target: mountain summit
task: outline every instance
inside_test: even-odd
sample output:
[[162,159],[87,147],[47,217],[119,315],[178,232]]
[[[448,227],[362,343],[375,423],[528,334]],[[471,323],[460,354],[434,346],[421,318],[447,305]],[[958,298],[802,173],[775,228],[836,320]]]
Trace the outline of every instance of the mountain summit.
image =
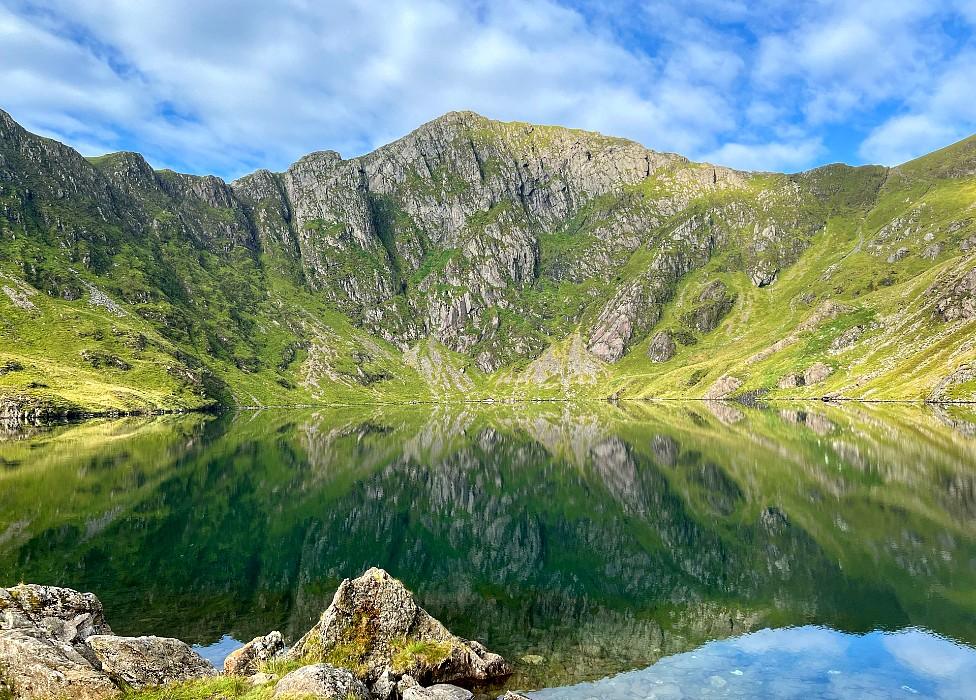
[[256,405],[342,401],[597,397],[727,397],[750,391],[783,396],[925,399],[976,398],[976,260],[976,138],[894,168],[833,165],[798,174],[747,173],[699,163],[592,132],[490,120],[470,112],[450,113],[367,155],[347,160],[330,150],[307,155],[281,174],[261,170],[233,182],[152,169],[138,153],[117,153],[87,160],[67,146],[30,134],[0,111],[0,398],[7,415],[190,408],[221,404]]

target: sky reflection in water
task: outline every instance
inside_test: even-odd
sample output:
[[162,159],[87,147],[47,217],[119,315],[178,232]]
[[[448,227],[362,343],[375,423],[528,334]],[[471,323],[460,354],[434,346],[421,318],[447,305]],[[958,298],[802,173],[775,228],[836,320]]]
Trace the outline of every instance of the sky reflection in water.
[[528,693],[533,700],[629,700],[727,697],[826,698],[935,698],[970,700],[976,697],[976,650],[917,628],[894,633],[874,632],[864,635],[851,635],[814,625],[774,630],[766,629],[732,639],[711,642],[696,650],[668,657],[645,669],[620,674],[598,681]]

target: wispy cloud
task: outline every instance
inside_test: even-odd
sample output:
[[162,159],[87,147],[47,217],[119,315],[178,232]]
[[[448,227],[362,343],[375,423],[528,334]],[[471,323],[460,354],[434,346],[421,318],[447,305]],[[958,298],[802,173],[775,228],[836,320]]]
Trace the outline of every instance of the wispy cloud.
[[366,152],[449,110],[472,109],[493,117],[580,126],[639,140],[650,147],[755,169],[800,169],[827,160],[873,159],[889,162],[975,129],[976,115],[958,102],[976,10],[971,0],[942,4],[824,0],[799,8],[734,0],[694,0],[684,4],[611,2],[413,0],[306,2],[115,0],[0,0],[0,105],[28,126],[92,153],[124,148],[143,151],[155,165],[235,176],[258,167],[282,168],[307,151],[332,147],[348,156]]

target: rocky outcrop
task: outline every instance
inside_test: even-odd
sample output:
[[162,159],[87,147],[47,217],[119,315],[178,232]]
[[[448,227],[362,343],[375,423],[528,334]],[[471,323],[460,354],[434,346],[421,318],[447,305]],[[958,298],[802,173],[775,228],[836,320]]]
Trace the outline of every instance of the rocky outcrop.
[[373,700],[367,688],[348,670],[320,663],[305,666],[289,673],[276,683],[274,694],[274,698],[300,698],[304,700],[311,698],[323,700]]
[[224,672],[229,675],[251,675],[258,672],[260,665],[273,659],[282,654],[286,648],[281,632],[273,631],[266,635],[255,638],[240,648],[228,655],[224,662]]
[[936,302],[936,312],[942,320],[947,322],[972,319],[976,318],[976,267],[954,282]]
[[706,391],[702,398],[709,400],[713,400],[729,398],[736,391],[742,386],[742,380],[736,377],[727,375],[723,375]]
[[353,670],[369,686],[394,683],[406,675],[426,684],[447,683],[473,684],[503,679],[513,672],[512,666],[477,642],[463,640],[452,634],[415,602],[412,595],[400,582],[381,569],[372,568],[358,578],[344,580],[317,625],[304,635],[287,654],[287,658],[295,660],[328,659]]
[[809,386],[823,381],[833,373],[833,367],[822,362],[816,362],[805,370],[803,374],[803,385]]
[[701,333],[707,333],[715,329],[723,318],[727,315],[734,305],[736,297],[721,280],[714,280],[705,286],[699,295],[698,302],[691,311],[685,314],[683,318],[686,325]]
[[674,357],[676,350],[676,346],[674,340],[670,331],[664,330],[655,334],[652,339],[648,348],[648,357],[654,362],[660,363],[668,361]]

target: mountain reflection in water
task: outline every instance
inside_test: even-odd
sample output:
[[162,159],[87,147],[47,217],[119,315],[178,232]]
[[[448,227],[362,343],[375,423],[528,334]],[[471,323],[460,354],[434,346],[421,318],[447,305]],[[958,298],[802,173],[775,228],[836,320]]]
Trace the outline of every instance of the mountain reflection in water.
[[[339,581],[377,564],[406,582],[426,608],[461,636],[479,639],[518,663],[511,687],[534,688],[570,685],[650,665],[717,639],[700,653],[739,654],[748,640],[776,639],[773,648],[799,634],[829,635],[857,656],[869,645],[902,639],[862,633],[920,627],[973,646],[976,641],[976,419],[966,407],[829,405],[746,408],[735,404],[673,403],[357,408],[95,421],[26,435],[10,433],[0,446],[0,585],[26,580],[95,591],[117,633],[171,635],[220,653],[239,641],[279,628],[292,640],[306,630],[329,601]],[[678,655],[638,674],[685,672]],[[709,665],[686,668],[704,684],[713,675],[734,685]],[[800,628],[740,636],[759,629]]]

